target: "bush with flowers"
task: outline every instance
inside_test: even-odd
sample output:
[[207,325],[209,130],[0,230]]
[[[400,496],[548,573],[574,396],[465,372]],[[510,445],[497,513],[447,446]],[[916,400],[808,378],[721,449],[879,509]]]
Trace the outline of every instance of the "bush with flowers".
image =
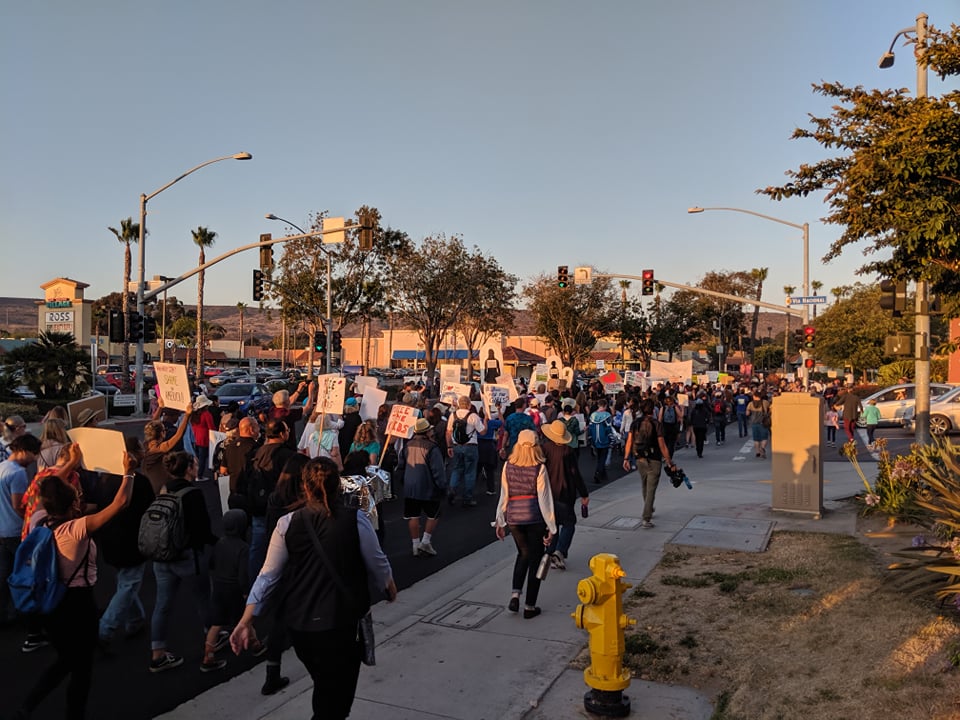
[[871,485],[858,461],[856,444],[851,440],[842,447],[841,452],[852,464],[864,483],[865,492],[855,498],[861,505],[860,515],[864,516],[875,513],[887,515],[891,522],[918,522],[922,520],[923,512],[916,502],[917,494],[921,487],[921,466],[912,454],[908,456],[898,456],[894,459],[890,457],[885,439],[881,438],[874,443],[879,455],[876,481]]

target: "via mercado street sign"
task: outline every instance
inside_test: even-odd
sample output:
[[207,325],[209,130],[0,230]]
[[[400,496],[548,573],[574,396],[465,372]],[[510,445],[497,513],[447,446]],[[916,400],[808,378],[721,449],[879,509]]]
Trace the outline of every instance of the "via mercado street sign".
[[786,305],[813,305],[826,304],[827,296],[816,295],[814,296],[786,296],[785,301]]

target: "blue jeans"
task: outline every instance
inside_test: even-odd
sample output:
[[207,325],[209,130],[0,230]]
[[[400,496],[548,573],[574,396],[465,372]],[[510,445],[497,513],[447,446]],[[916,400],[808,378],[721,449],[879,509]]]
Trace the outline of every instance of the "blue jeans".
[[261,516],[253,516],[251,519],[251,532],[248,557],[249,565],[249,576],[252,580],[256,578],[265,560],[268,544],[268,538],[266,526],[266,518]]
[[453,445],[453,461],[449,492],[455,494],[462,478],[464,486],[463,500],[468,501],[473,499],[478,459],[478,446],[473,444]]
[[10,592],[7,580],[13,569],[14,560],[16,551],[21,542],[20,537],[0,538],[0,622],[12,620],[17,616],[12,604]]
[[576,528],[576,517],[574,506],[560,500],[554,499],[554,506],[555,516],[558,527],[558,532],[553,538],[547,549],[548,554],[558,550],[566,559],[569,555],[569,551]]
[[742,414],[738,413],[737,415],[738,429],[738,437],[747,437],[748,433],[747,426],[748,426],[747,417],[745,413]]
[[[208,576],[202,572],[198,573],[192,550],[187,550],[186,558],[172,562],[154,562],[153,566],[157,589],[156,601],[151,621],[151,650],[161,650],[166,648],[166,635],[171,606],[182,583],[186,583],[192,596],[192,600],[204,631],[208,628],[209,602],[209,583]],[[199,553],[198,563],[201,569],[207,566],[202,553]]]
[[122,628],[127,635],[136,632],[145,620],[145,612],[139,593],[145,570],[145,562],[135,566],[117,569],[116,584],[116,590],[108,605],[99,620],[99,636],[106,640],[110,639]]

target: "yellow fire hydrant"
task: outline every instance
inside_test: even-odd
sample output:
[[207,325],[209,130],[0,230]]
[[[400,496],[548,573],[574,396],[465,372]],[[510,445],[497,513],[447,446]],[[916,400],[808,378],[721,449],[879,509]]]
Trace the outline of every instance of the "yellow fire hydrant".
[[584,671],[585,682],[591,689],[584,695],[584,707],[588,712],[609,717],[624,717],[630,713],[630,700],[622,692],[630,685],[630,671],[623,668],[624,630],[628,625],[635,625],[636,621],[623,614],[622,598],[624,591],[633,586],[620,580],[626,575],[615,554],[601,553],[591,558],[589,565],[593,575],[578,582],[577,593],[581,603],[572,615],[578,628],[588,630],[591,663]]

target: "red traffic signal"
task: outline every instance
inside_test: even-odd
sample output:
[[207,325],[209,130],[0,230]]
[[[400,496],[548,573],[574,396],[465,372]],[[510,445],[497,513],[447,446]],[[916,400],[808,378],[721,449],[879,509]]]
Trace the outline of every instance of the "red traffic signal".
[[644,269],[641,274],[642,284],[642,296],[652,296],[655,292],[654,286],[655,280],[654,269]]
[[815,328],[811,326],[806,326],[803,331],[804,338],[802,346],[804,350],[811,351],[815,348]]
[[805,368],[810,369],[812,370],[815,366],[815,362],[814,358],[810,357],[809,357],[805,359],[804,364]]

